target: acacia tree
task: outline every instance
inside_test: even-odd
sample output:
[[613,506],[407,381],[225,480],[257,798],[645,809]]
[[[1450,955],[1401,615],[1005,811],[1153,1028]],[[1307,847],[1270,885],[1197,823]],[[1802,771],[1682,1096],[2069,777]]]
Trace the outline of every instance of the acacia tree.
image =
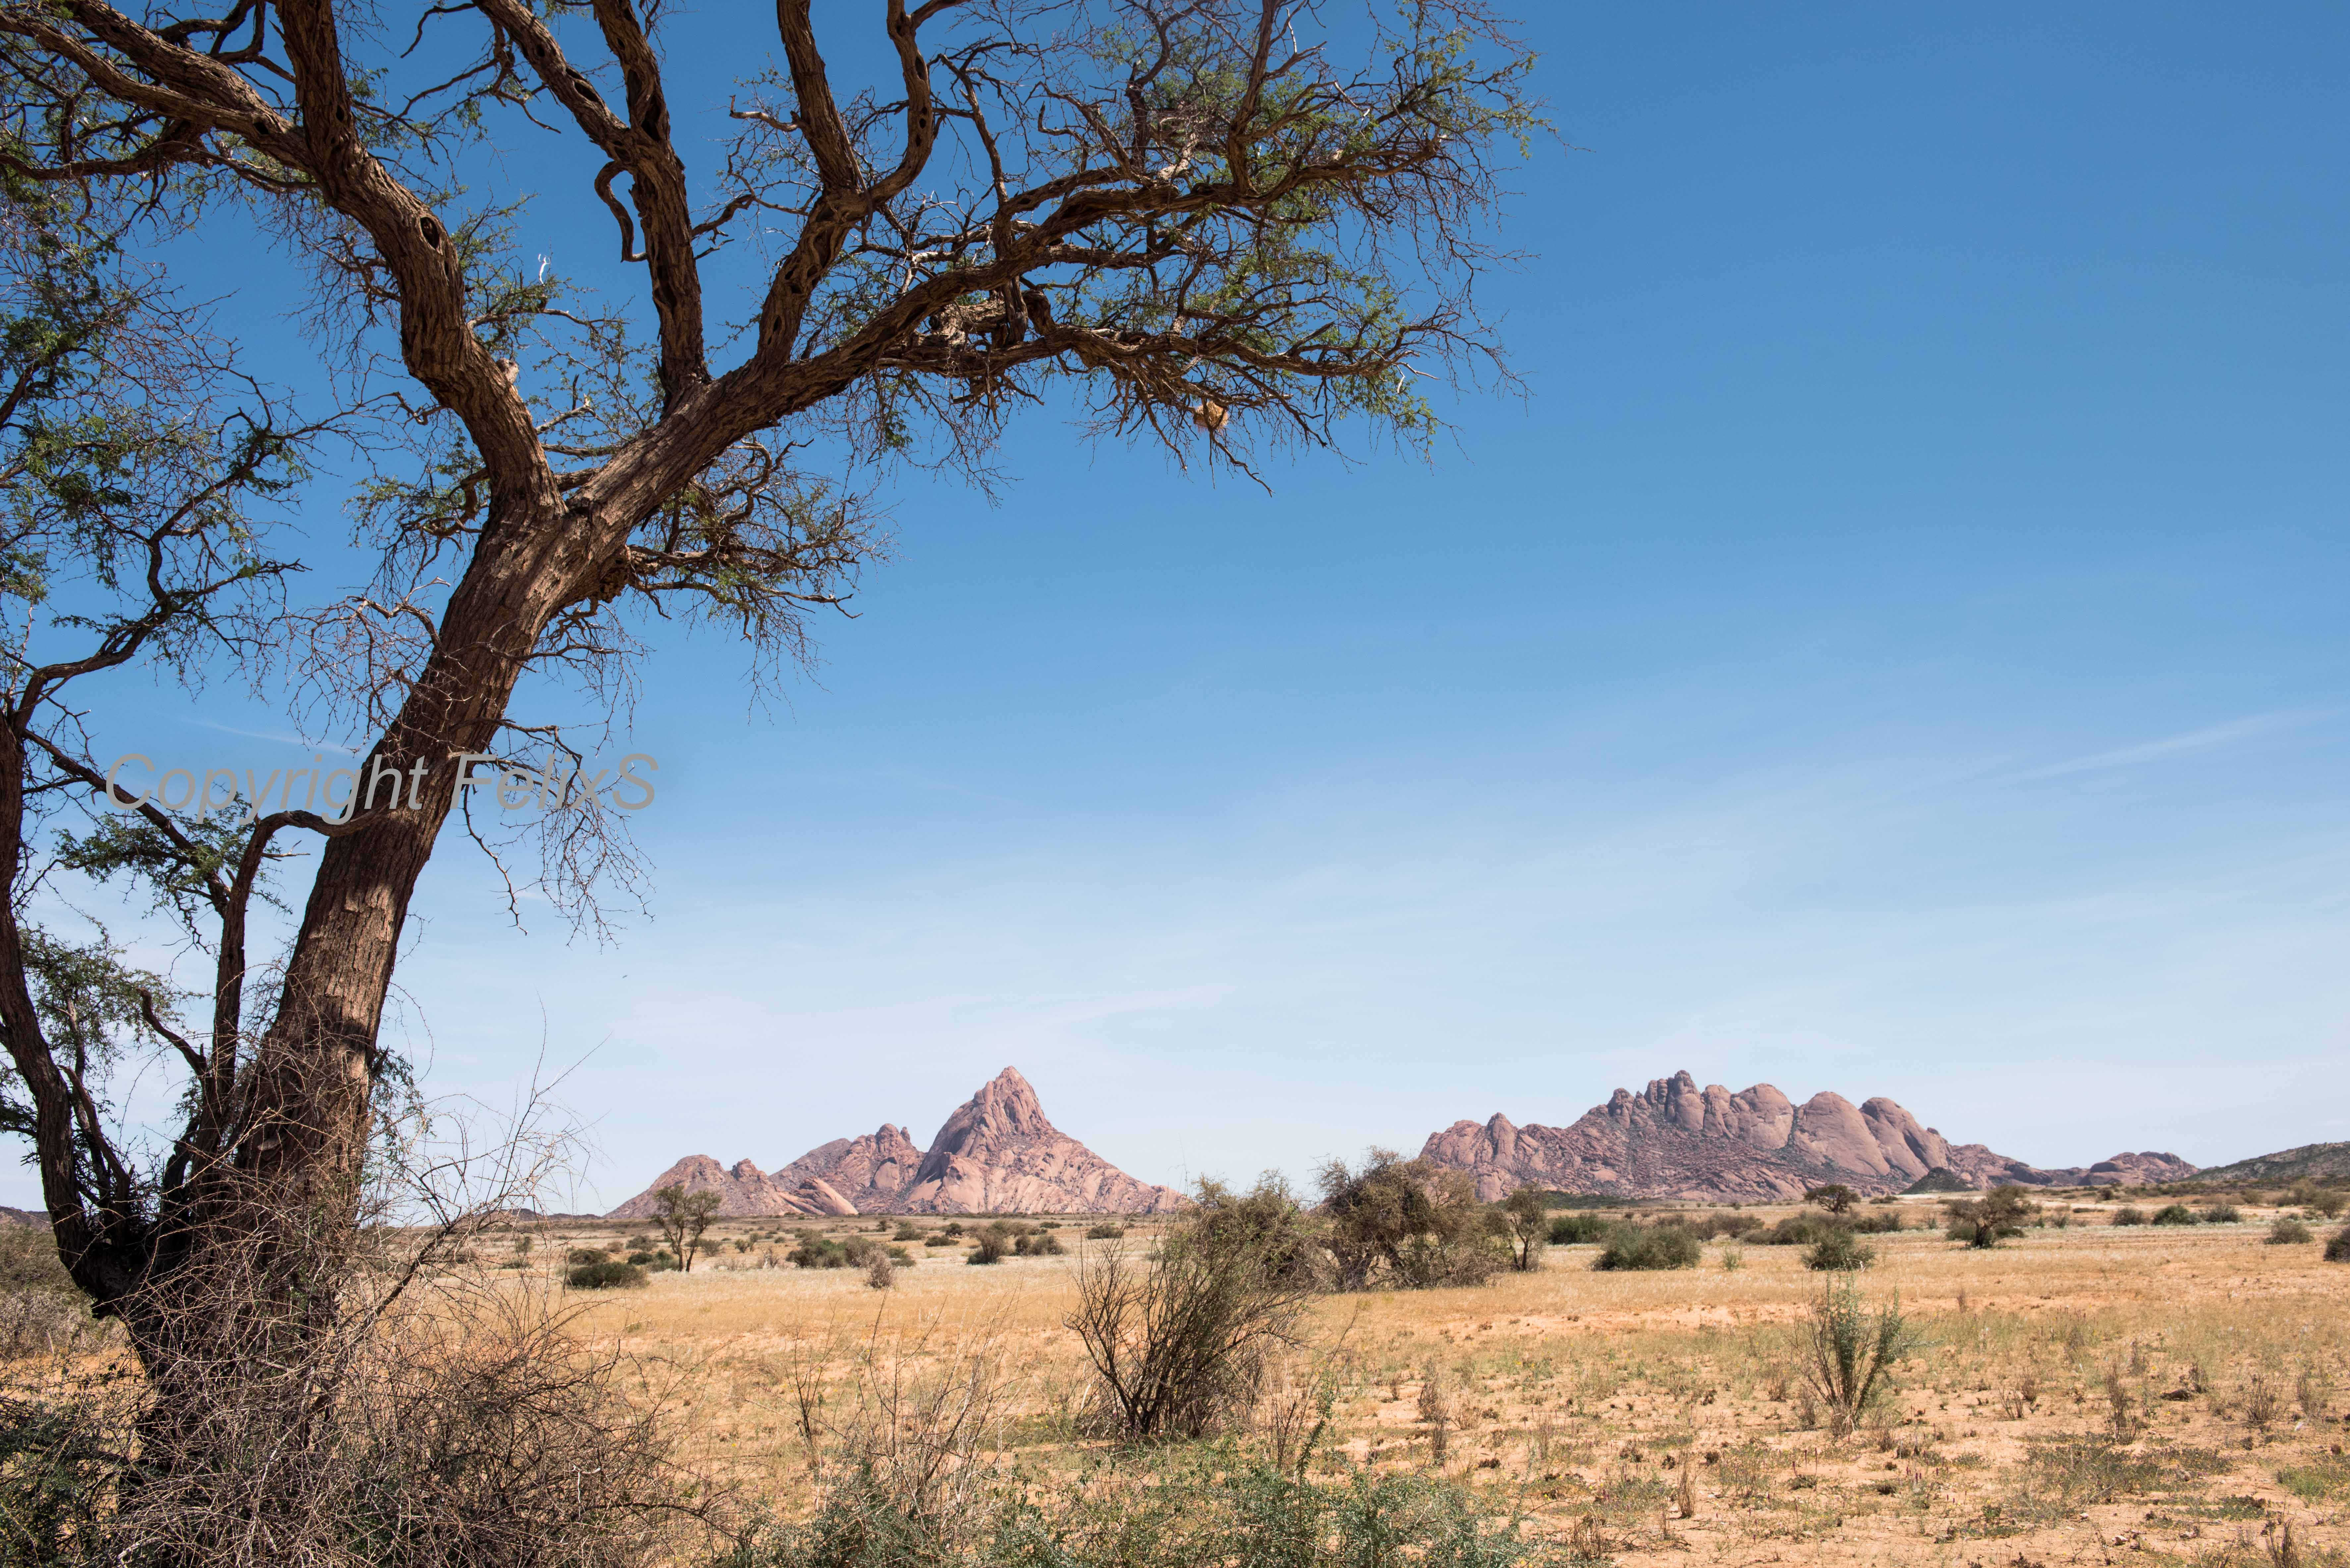
[[[628,691],[645,616],[700,615],[745,639],[757,661],[800,652],[810,611],[841,602],[878,540],[860,477],[889,460],[945,462],[984,481],[991,441],[1018,408],[1072,407],[1092,435],[1158,441],[1184,462],[1250,471],[1270,451],[1435,432],[1420,385],[1496,362],[1472,299],[1503,151],[1538,123],[1524,87],[1530,57],[1476,0],[1439,0],[1332,26],[1294,0],[888,0],[839,25],[874,29],[886,79],[860,89],[837,80],[806,0],[778,0],[771,32],[743,46],[776,62],[735,88],[723,153],[692,175],[672,115],[659,6],[630,0],[452,0],[399,22],[335,0],[236,0],[220,12],[123,11],[103,0],[0,0],[0,164],[19,192],[49,192],[108,235],[265,233],[318,282],[306,328],[383,441],[357,501],[360,539],[380,562],[369,592],[224,617],[221,595],[286,579],[262,526],[236,504],[286,450],[276,423],[252,460],[217,452],[181,492],[211,497],[206,548],[235,547],[234,583],[151,570],[86,584],[117,606],[93,631],[104,658],[16,663],[0,744],[12,892],[32,873],[24,805],[105,784],[58,694],[59,676],[173,654],[232,662],[307,722],[364,736],[362,772],[444,768],[449,758],[573,744],[563,728],[513,705],[541,677],[617,701]],[[185,1125],[160,1160],[141,1165],[99,1115],[89,1059],[43,1007],[36,939],[15,897],[0,911],[0,1014],[62,1255],[81,1288],[126,1321],[153,1377],[181,1352],[161,1323],[213,1323],[222,1252],[299,1260],[349,1227],[388,1058],[379,1036],[408,906],[459,793],[437,787],[339,822],[289,809],[230,827],[151,804],[94,829],[93,867],[142,874],[206,930],[214,994],[185,1027],[151,992],[112,1021],[185,1067]],[[562,143],[537,155],[609,210],[635,287],[603,304],[532,261],[494,178],[503,153],[551,131]],[[322,840],[289,941],[258,989],[243,935],[256,881],[288,834]],[[610,822],[567,785],[541,820],[545,882],[575,908],[608,854]],[[755,252],[754,306],[718,318],[706,272]],[[289,1276],[255,1298],[265,1314],[317,1298]]]
[[723,1200],[718,1193],[705,1189],[688,1191],[681,1184],[671,1184],[656,1189],[653,1195],[656,1203],[655,1222],[679,1262],[680,1271],[689,1272],[704,1235],[718,1214]]
[[1512,1192],[1501,1206],[1513,1246],[1513,1267],[1519,1272],[1531,1272],[1540,1267],[1541,1257],[1550,1240],[1550,1215],[1544,1189],[1523,1185]]

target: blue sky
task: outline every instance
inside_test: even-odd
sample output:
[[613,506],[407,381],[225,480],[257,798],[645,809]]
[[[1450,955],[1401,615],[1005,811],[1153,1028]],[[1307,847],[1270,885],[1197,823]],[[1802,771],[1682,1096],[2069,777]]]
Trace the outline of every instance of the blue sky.
[[[777,1166],[821,1140],[901,1121],[920,1138],[1002,1065],[1018,1064],[1062,1127],[1146,1179],[1240,1175],[1421,1138],[1461,1116],[1565,1123],[1611,1091],[1685,1067],[1705,1081],[1893,1096],[1949,1136],[2051,1165],[2158,1147],[2206,1164],[2350,1132],[2350,846],[2344,439],[2350,18],[2327,6],[1752,7],[1543,7],[1532,28],[1564,140],[1518,173],[1506,237],[1532,259],[1493,284],[1524,397],[1463,400],[1438,460],[1305,461],[1270,471],[1273,491],[1180,474],[1158,454],[1086,446],[1049,414],[1012,432],[1002,504],[927,480],[893,488],[899,559],[868,577],[856,619],[821,628],[824,665],[765,716],[750,712],[733,649],[707,637],[662,648],[628,747],[659,756],[660,799],[637,823],[656,870],[645,918],[601,950],[540,917],[517,932],[470,852],[447,840],[419,897],[420,939],[402,972],[433,1088],[504,1102],[544,1055],[598,1147],[574,1200],[608,1207],[686,1152]],[[278,764],[255,710],[219,696],[195,708],[129,689],[118,729],[193,762]],[[724,6],[679,22],[684,53],[729,41]],[[582,221],[547,244],[608,248]]]

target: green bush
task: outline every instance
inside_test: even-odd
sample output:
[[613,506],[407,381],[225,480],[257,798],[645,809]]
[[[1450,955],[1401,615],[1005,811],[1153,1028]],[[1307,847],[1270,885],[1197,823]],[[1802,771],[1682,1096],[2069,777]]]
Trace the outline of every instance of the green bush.
[[1701,1255],[1701,1243],[1687,1227],[1670,1224],[1649,1226],[1622,1225],[1610,1231],[1601,1252],[1591,1266],[1602,1271],[1676,1269],[1696,1266]]
[[974,1247],[964,1262],[972,1265],[992,1265],[1001,1261],[1010,1251],[1012,1239],[1006,1230],[999,1224],[992,1224],[982,1228],[974,1233]]
[[[868,1235],[858,1234],[838,1240],[814,1233],[803,1235],[787,1260],[798,1268],[867,1268],[876,1255],[884,1255],[883,1245]],[[903,1256],[902,1249],[889,1247],[887,1255],[893,1257]]]
[[2201,1215],[2202,1222],[2210,1224],[2231,1224],[2241,1222],[2241,1216],[2238,1209],[2231,1204],[2220,1203],[2205,1208]]
[[1874,1260],[1874,1250],[1858,1241],[1853,1231],[1846,1228],[1836,1228],[1825,1234],[1805,1251],[1803,1261],[1805,1268],[1815,1271],[1852,1271],[1867,1267]]
[[1563,1215],[1552,1220],[1549,1234],[1550,1243],[1554,1245],[1574,1245],[1603,1241],[1617,1222],[1604,1218],[1596,1213],[1581,1212]]
[[1027,1256],[1061,1255],[1066,1251],[1056,1236],[1041,1232],[1015,1235],[1014,1251],[1015,1255]]
[[648,1284],[647,1272],[635,1264],[606,1259],[570,1267],[566,1275],[566,1285],[578,1289],[641,1288]]
[[2141,1226],[2147,1223],[2147,1217],[2144,1211],[2133,1206],[2125,1206],[2114,1210],[2109,1222],[2114,1226]]
[[946,1519],[892,1496],[869,1479],[852,1480],[829,1490],[811,1519],[754,1534],[714,1568],[1511,1568],[1559,1560],[1522,1538],[1518,1521],[1467,1484],[1417,1473],[1380,1474],[1350,1466],[1344,1480],[1318,1484],[1266,1462],[1234,1467],[1230,1450],[1220,1448],[1129,1479],[1110,1469],[1096,1472],[1087,1484],[1028,1491],[1009,1488],[987,1494],[976,1507]]
[[1978,1249],[1994,1248],[2001,1241],[2022,1235],[2023,1221],[2040,1211],[2018,1186],[2007,1184],[1993,1189],[1979,1199],[1945,1201],[1948,1238]]
[[1087,1240],[1105,1240],[1122,1239],[1126,1232],[1123,1225],[1108,1222],[1100,1222],[1089,1226],[1085,1233]]
[[2350,1262],[2350,1226],[2346,1226],[2327,1241],[2323,1254],[2324,1261],[2331,1262]]
[[2305,1223],[2291,1218],[2280,1218],[2273,1222],[2265,1240],[2267,1244],[2277,1245],[2305,1244],[2314,1240],[2313,1234]]
[[793,1251],[785,1256],[795,1268],[846,1268],[848,1264],[847,1251],[841,1242],[821,1235],[809,1234],[801,1236]]
[[2199,1217],[2194,1210],[2182,1204],[2174,1202],[2157,1210],[2151,1218],[2151,1224],[2158,1225],[2184,1226],[2198,1223]]

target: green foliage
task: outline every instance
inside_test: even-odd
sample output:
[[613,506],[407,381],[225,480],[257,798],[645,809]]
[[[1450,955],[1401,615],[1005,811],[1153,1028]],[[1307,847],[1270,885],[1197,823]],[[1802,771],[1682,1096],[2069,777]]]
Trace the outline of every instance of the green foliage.
[[570,1267],[566,1273],[566,1285],[579,1289],[640,1288],[648,1283],[646,1270],[635,1264],[608,1259],[599,1259]]
[[607,1254],[599,1249],[583,1248],[574,1248],[567,1251],[567,1263],[573,1266],[589,1265],[606,1261]]
[[2199,1217],[2195,1210],[2183,1204],[2174,1202],[2162,1207],[2152,1215],[2150,1223],[2159,1226],[2185,1226],[2199,1223]]
[[912,1266],[912,1258],[900,1247],[882,1243],[868,1234],[855,1234],[837,1240],[815,1232],[802,1233],[786,1260],[798,1269],[869,1268],[878,1256],[894,1262],[904,1259],[904,1266]]
[[1428,1475],[1349,1469],[1342,1480],[1313,1482],[1263,1462],[1234,1463],[1228,1452],[1213,1451],[1156,1463],[1131,1460],[1089,1471],[1078,1484],[1038,1488],[1002,1487],[953,1525],[930,1520],[897,1506],[874,1485],[852,1477],[829,1489],[813,1519],[755,1533],[713,1568],[1517,1568],[1543,1555],[1521,1535],[1517,1521],[1465,1484]]
[[2350,1263],[2350,1226],[2346,1226],[2327,1241],[2323,1255],[2324,1262]]
[[718,1215],[723,1201],[718,1192],[705,1189],[690,1190],[680,1184],[670,1184],[658,1189],[653,1194],[656,1206],[654,1219],[680,1268],[689,1271],[706,1232]]
[[1953,1201],[1945,1204],[1948,1224],[1946,1233],[1950,1240],[1965,1242],[1970,1248],[1987,1249],[2022,1233],[2024,1220],[2038,1210],[2018,1187],[2003,1184],[1979,1199]]
[[1813,1204],[1832,1214],[1844,1214],[1856,1202],[1857,1195],[1849,1186],[1839,1183],[1832,1183],[1810,1189],[1804,1193],[1803,1199],[1806,1204]]
[[86,1400],[12,1397],[0,1401],[0,1560],[31,1568],[78,1568],[91,1561],[86,1547],[99,1534],[125,1466],[120,1450]]
[[1701,1256],[1701,1244],[1694,1233],[1685,1226],[1666,1223],[1648,1227],[1626,1224],[1613,1228],[1592,1268],[1602,1271],[1679,1269],[1696,1266]]
[[2114,1210],[2110,1220],[2110,1225],[2123,1227],[2142,1226],[2147,1223],[2147,1217],[2145,1211],[2134,1206],[2125,1205]]
[[2228,1224],[2240,1223],[2241,1220],[2241,1212],[2233,1204],[2219,1203],[2207,1206],[2200,1214],[2201,1222],[2209,1224]]
[[1085,1232],[1086,1240],[1110,1240],[1122,1239],[1126,1233],[1124,1226],[1113,1222],[1102,1221],[1089,1226]]
[[1866,1310],[1856,1283],[1848,1280],[1825,1284],[1811,1311],[1804,1377],[1830,1412],[1832,1428],[1839,1435],[1848,1432],[1891,1390],[1891,1369],[1922,1345],[1901,1314],[1897,1295],[1873,1314]]
[[1874,1250],[1858,1241],[1852,1229],[1838,1227],[1826,1231],[1805,1251],[1803,1261],[1806,1268],[1814,1271],[1856,1271],[1868,1266],[1874,1260]]
[[966,1264],[983,1266],[996,1264],[1009,1252],[1013,1238],[1000,1223],[981,1227],[974,1234],[974,1247],[965,1259]]
[[2306,1244],[2314,1240],[2313,1233],[2305,1223],[2291,1218],[2279,1218],[2272,1225],[2265,1241],[2266,1244],[2276,1245]]
[[1500,1208],[1513,1244],[1513,1265],[1518,1272],[1530,1272],[1539,1267],[1541,1253],[1549,1242],[1552,1227],[1542,1190],[1523,1185],[1510,1195]]
[[1571,1213],[1553,1220],[1548,1231],[1548,1241],[1554,1245],[1580,1245],[1604,1241],[1617,1222],[1595,1213]]
[[1468,1173],[1439,1168],[1423,1159],[1407,1161],[1393,1151],[1373,1148],[1358,1171],[1336,1159],[1326,1165],[1318,1177],[1329,1225],[1323,1241],[1334,1262],[1338,1289],[1409,1288],[1483,1283],[1503,1264],[1503,1251]]

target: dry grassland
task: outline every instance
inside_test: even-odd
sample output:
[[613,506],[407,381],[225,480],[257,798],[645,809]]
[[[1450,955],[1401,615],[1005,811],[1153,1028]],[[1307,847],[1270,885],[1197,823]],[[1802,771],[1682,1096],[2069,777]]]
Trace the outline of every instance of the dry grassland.
[[[1897,1395],[1854,1435],[1834,1439],[1802,1386],[1799,1334],[1823,1283],[1794,1247],[1708,1245],[1697,1270],[1595,1273],[1592,1247],[1552,1248],[1540,1272],[1502,1275],[1487,1287],[1331,1298],[1320,1306],[1318,1345],[1288,1371],[1296,1388],[1326,1379],[1336,1397],[1312,1464],[1325,1475],[1356,1465],[1434,1469],[1492,1489],[1540,1534],[1624,1563],[1910,1564],[2019,1568],[2064,1563],[2336,1564],[2350,1561],[2350,1266],[2323,1263],[2317,1245],[2265,1246],[2266,1210],[2234,1225],[2117,1229],[2104,1224],[2111,1206],[2085,1203],[2069,1229],[2036,1229],[1992,1251],[1968,1251],[1925,1230],[1873,1238],[1878,1261],[1857,1279],[1870,1299],[1898,1298],[1929,1344],[1899,1369]],[[1149,1231],[1081,1243],[1082,1220],[1060,1227],[1071,1254],[968,1267],[959,1248],[922,1249],[891,1291],[868,1288],[860,1271],[761,1266],[781,1225],[729,1225],[713,1264],[598,1297],[580,1328],[623,1343],[702,1459],[790,1510],[806,1505],[811,1460],[876,1394],[985,1363],[1007,1382],[983,1447],[993,1463],[1068,1474],[1100,1448],[1085,1435],[1088,1382],[1079,1345],[1063,1325],[1086,1248],[1149,1246]],[[1283,1441],[1277,1396],[1264,1428],[1240,1441]],[[571,1227],[559,1245],[611,1238],[609,1228]]]

